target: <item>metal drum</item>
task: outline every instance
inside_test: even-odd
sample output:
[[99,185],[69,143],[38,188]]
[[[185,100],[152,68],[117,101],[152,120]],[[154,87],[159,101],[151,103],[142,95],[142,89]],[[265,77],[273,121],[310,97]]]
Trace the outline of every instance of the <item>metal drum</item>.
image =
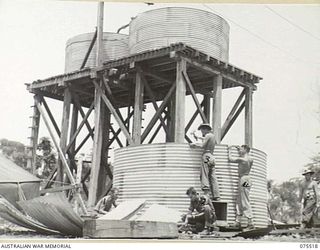
[[140,53],[145,51],[167,46],[173,43],[182,42],[204,53],[223,61],[228,61],[229,55],[229,25],[223,18],[210,12],[192,8],[174,7],[168,7],[147,11],[140,14],[130,22],[129,42],[130,54]]
[[[199,178],[202,152],[201,149],[190,148],[188,144],[165,143],[161,144],[150,144],[126,147],[115,150],[114,163],[114,176],[113,185],[121,190],[119,200],[138,199],[146,199],[148,205],[155,204],[164,205],[182,212],[186,212],[189,206],[189,200],[185,193],[188,188],[193,186],[200,192],[200,180]],[[237,164],[227,162],[227,145],[217,145],[214,154],[216,158],[216,173],[220,190],[221,202],[227,203],[227,215],[226,220],[229,224],[234,223],[236,211],[235,206],[238,193],[238,177]],[[253,213],[253,220],[256,227],[266,227],[268,223],[267,205],[266,153],[253,148],[250,153],[254,163],[250,174],[253,185],[250,192],[251,205]]]
[[[66,44],[65,69],[66,73],[74,71],[79,70],[82,64],[84,59],[92,40],[94,33],[87,33],[78,35],[69,39]],[[128,56],[129,56],[129,51],[128,42],[129,38],[128,35],[108,32],[104,32],[103,37],[103,53],[102,57],[104,61],[106,61]],[[96,42],[86,63],[85,67],[94,67],[96,59]]]

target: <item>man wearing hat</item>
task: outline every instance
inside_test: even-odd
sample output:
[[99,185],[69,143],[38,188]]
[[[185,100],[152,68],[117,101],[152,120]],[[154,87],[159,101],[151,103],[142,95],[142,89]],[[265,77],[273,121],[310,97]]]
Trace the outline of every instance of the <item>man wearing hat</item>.
[[199,146],[203,149],[202,162],[200,170],[200,174],[201,188],[206,196],[211,191],[212,196],[213,200],[220,200],[219,186],[217,180],[215,173],[215,160],[213,154],[216,143],[216,140],[210,125],[206,123],[199,125],[198,130],[202,132],[202,137],[198,136],[194,133],[192,134],[196,140],[201,139],[203,143],[200,145],[193,143],[189,145],[194,146]]
[[318,186],[316,181],[313,181],[311,177],[314,173],[315,172],[309,169],[307,169],[301,174],[305,176],[305,181],[302,183],[300,193],[300,201],[302,204],[302,209],[301,228],[312,227],[313,225],[313,217],[317,210],[320,206],[320,198]]

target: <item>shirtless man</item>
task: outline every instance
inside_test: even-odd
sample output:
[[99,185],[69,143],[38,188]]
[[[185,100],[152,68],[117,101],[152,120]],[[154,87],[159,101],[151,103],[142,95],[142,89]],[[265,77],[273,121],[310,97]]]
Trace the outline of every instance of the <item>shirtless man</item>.
[[[241,147],[237,146],[228,146],[228,156],[230,162],[238,163],[238,167],[239,183],[238,187],[239,193],[237,198],[236,209],[237,212],[236,217],[236,226],[241,228],[241,216],[243,215],[248,218],[248,224],[247,229],[253,229],[254,227],[252,220],[252,214],[249,197],[249,193],[251,188],[251,182],[249,174],[254,161],[249,157],[250,147],[246,145],[242,145]],[[238,148],[239,153],[239,157],[232,157],[231,152],[232,147]]]
[[215,172],[215,160],[213,154],[216,143],[215,137],[209,124],[202,124],[197,128],[202,132],[202,136],[197,136],[194,132],[193,135],[196,140],[202,140],[202,144],[195,143],[191,143],[190,146],[195,147],[195,146],[203,148],[202,162],[200,170],[200,174],[201,188],[205,195],[208,195],[209,192],[211,192],[212,198],[214,200],[220,200],[220,195],[219,188]]
[[109,212],[112,208],[113,207],[117,207],[117,205],[118,205],[116,201],[117,201],[119,193],[119,189],[115,187],[110,190],[110,194],[105,196],[99,200],[94,209],[98,214],[105,214]]
[[313,181],[311,177],[314,173],[314,171],[310,170],[306,170],[301,174],[305,176],[305,180],[302,184],[300,191],[300,201],[302,204],[302,211],[301,228],[312,227],[313,225],[313,216],[317,209],[319,209],[320,205],[320,196],[318,187],[316,181]]

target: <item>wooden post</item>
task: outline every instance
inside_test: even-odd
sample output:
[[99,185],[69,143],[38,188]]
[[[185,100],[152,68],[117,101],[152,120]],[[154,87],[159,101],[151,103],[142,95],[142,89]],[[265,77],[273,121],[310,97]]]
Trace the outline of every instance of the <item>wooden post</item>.
[[98,4],[97,23],[97,38],[96,61],[96,65],[97,67],[102,65],[103,61],[103,29],[104,11],[104,2],[99,2]]
[[[103,169],[102,164],[101,158],[102,160],[102,152],[104,137],[103,139],[104,132],[105,110],[105,106],[102,100],[102,93],[96,87],[95,92],[95,120],[94,118],[95,127],[94,136],[93,151],[90,182],[88,202],[88,207],[93,207],[96,203],[97,200],[100,195],[99,184],[99,175]],[[102,82],[99,80],[100,86],[102,86]]]
[[[95,86],[95,95],[94,99],[95,115],[95,126],[93,147],[93,151],[90,181],[88,204],[90,208],[94,206],[100,194],[101,190],[99,190],[99,175],[102,170],[101,163],[103,143],[105,111],[105,106],[102,100],[103,93],[97,89],[97,86]],[[97,67],[101,66],[103,62],[102,58],[103,34],[104,5],[104,2],[98,2],[97,25],[97,34],[96,65]],[[100,89],[102,86],[102,80],[100,80],[99,83]]]
[[250,147],[252,147],[253,141],[253,125],[252,127],[253,119],[253,104],[252,106],[253,98],[253,91],[251,88],[247,88],[246,90],[245,99],[245,144],[249,146]]
[[133,127],[133,141],[135,145],[140,144],[141,144],[141,137],[142,117],[143,102],[144,92],[144,88],[143,83],[141,77],[141,72],[137,70],[136,74],[135,87],[135,93],[134,108]]
[[27,163],[27,169],[31,170],[34,175],[36,174],[36,153],[38,142],[39,133],[40,119],[40,114],[36,106],[36,102],[35,104],[34,102],[32,119],[31,134],[30,139],[29,156]]
[[219,145],[221,142],[221,121],[222,101],[222,76],[220,75],[218,75],[214,77],[213,85],[214,93],[214,99],[213,104],[214,102],[213,108],[212,125],[216,140],[216,141]]
[[212,120],[210,119],[211,111],[210,113],[211,105],[211,98],[209,94],[204,94],[203,97],[203,105],[204,113],[208,121]]
[[175,115],[175,98],[171,98],[171,100],[169,102],[167,109],[168,114],[167,121],[168,132],[169,132],[166,138],[166,142],[173,142],[174,140],[174,134],[175,125],[174,127]]
[[174,142],[179,143],[184,143],[185,133],[185,102],[186,88],[186,84],[183,76],[183,72],[186,72],[186,61],[182,59],[181,60],[177,61],[176,74],[176,92],[175,101],[176,99],[175,108],[175,121],[174,129],[175,127],[174,136]]
[[[70,135],[69,142],[70,144],[71,140],[76,132],[77,131],[78,119],[78,110],[75,105],[73,105],[72,114],[71,124],[70,131]],[[74,140],[70,146],[70,150],[69,148],[70,155],[72,158],[73,160],[75,157],[75,153],[76,139],[74,139]]]
[[110,123],[111,119],[111,114],[108,109],[104,106],[105,111],[104,118],[103,135],[103,139],[101,148],[102,152],[101,159],[101,165],[98,178],[98,188],[97,199],[100,199],[106,192],[106,184],[110,183],[106,183],[107,179],[107,173],[109,177],[109,179],[108,180],[112,182],[113,176],[113,172],[112,174],[111,170],[108,165],[109,148],[108,145],[110,133],[110,129],[111,125]]
[[[64,155],[66,155],[66,149],[68,137],[69,127],[70,112],[71,98],[71,93],[69,87],[67,87],[64,92],[63,110],[61,127],[60,146]],[[63,181],[63,173],[64,173],[62,164],[60,156],[57,163],[58,164],[56,181],[57,180],[58,181],[58,185],[62,185]]]

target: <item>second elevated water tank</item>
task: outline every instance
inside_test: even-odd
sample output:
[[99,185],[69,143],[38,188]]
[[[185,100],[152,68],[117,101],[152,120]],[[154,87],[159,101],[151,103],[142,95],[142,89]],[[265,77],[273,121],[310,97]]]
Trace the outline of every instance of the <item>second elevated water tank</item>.
[[229,55],[229,25],[223,18],[210,12],[197,9],[180,7],[168,7],[147,11],[138,15],[138,16],[130,22],[129,43],[130,54],[140,53],[145,51],[167,46],[173,43],[182,42],[211,56],[223,61],[228,61]]
[[[67,42],[66,46],[65,63],[65,71],[66,73],[74,71],[79,70],[81,66],[90,45],[93,37],[94,33],[84,33],[71,38]],[[106,61],[128,56],[129,56],[129,52],[128,43],[129,38],[128,35],[108,32],[104,32],[103,35],[103,56],[102,54],[103,61]],[[95,67],[96,55],[96,42],[86,63],[85,67]]]

